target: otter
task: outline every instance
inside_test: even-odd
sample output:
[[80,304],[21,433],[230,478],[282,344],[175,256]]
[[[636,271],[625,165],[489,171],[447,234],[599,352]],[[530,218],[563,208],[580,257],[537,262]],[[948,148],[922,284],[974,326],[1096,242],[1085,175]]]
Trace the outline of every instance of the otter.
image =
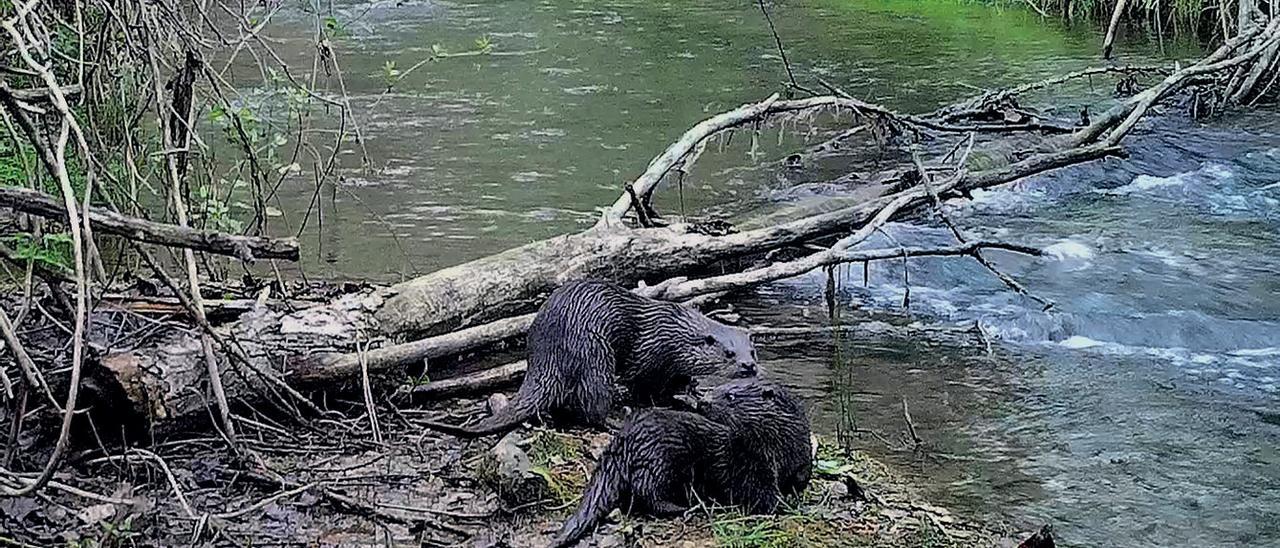
[[783,387],[757,379],[741,379],[715,387],[708,398],[700,401],[696,412],[667,409],[646,410],[631,416],[606,448],[576,512],[563,525],[552,546],[564,548],[574,545],[615,507],[629,508],[657,516],[678,514],[688,508],[692,492],[718,503],[740,506],[743,511],[755,514],[775,512],[783,497],[800,493],[809,483],[812,466],[809,423],[802,404]]
[[725,430],[725,436],[717,440],[720,445],[714,449],[722,457],[711,460],[707,476],[715,480],[707,493],[712,499],[725,504],[735,505],[750,513],[773,513],[783,497],[802,493],[811,479],[813,458],[810,426],[803,403],[782,386],[756,379],[741,379],[722,384],[711,391],[709,398],[699,403],[699,413]]
[[683,512],[689,505],[688,489],[694,484],[698,470],[707,468],[702,464],[706,457],[704,442],[719,435],[719,428],[705,417],[693,412],[668,409],[642,410],[630,416],[605,449],[575,513],[565,522],[551,547],[566,548],[572,546],[589,532],[614,508],[630,509],[657,516],[670,516]]
[[552,292],[535,317],[527,338],[529,351],[528,366],[522,384],[508,406],[470,427],[431,422],[428,427],[463,437],[474,437],[507,432],[526,420],[550,418],[558,423],[603,428],[619,394],[616,385],[621,385],[635,405],[648,406],[667,404],[676,396],[689,390],[699,377],[742,378],[757,374],[756,353],[748,331],[714,321],[689,306],[639,296],[611,281],[585,280],[566,283]]

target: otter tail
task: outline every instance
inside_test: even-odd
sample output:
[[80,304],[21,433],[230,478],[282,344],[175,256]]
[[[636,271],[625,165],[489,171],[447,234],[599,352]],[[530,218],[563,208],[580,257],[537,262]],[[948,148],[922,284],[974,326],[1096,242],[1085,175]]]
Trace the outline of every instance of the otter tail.
[[539,405],[534,398],[526,397],[522,392],[518,392],[507,407],[473,425],[467,426],[460,426],[431,421],[424,423],[429,428],[463,438],[475,438],[493,434],[504,433],[513,429],[523,422],[533,418],[539,410]]
[[574,545],[591,531],[611,510],[619,505],[623,490],[626,486],[627,477],[622,448],[611,443],[606,449],[596,470],[583,496],[578,510],[565,522],[552,545],[555,548],[568,548]]

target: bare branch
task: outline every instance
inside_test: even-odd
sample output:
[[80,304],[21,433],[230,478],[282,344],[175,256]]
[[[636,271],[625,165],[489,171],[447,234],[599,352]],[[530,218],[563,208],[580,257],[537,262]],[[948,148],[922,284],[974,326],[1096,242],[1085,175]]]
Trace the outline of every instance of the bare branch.
[[[112,211],[95,208],[89,215],[89,220],[97,230],[131,240],[170,247],[175,247],[235,257],[248,261],[260,258],[298,260],[300,256],[300,249],[296,238],[273,238],[254,236],[243,236],[155,222],[128,216]],[[31,214],[53,219],[66,219],[66,210],[51,197],[39,191],[13,187],[1,187],[0,192],[0,206]]]

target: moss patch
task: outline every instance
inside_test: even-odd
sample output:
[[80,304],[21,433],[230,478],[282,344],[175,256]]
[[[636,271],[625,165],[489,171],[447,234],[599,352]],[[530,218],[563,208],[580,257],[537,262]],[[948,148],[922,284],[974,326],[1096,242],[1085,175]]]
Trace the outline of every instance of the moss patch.
[[531,439],[528,453],[532,463],[531,472],[541,478],[545,486],[548,497],[560,504],[568,504],[578,498],[583,491],[589,479],[591,470],[583,465],[589,457],[584,439],[565,433],[542,429],[535,431]]

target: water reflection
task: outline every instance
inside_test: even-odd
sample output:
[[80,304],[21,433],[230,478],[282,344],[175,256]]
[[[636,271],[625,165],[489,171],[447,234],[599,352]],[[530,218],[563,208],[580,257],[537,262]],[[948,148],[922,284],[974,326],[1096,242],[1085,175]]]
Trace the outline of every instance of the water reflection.
[[[780,89],[783,76],[767,27],[751,5],[723,0],[701,2],[630,0],[336,2],[334,13],[345,33],[334,40],[375,171],[361,172],[361,150],[353,142],[341,156],[345,170],[323,225],[309,223],[303,241],[326,241],[329,257],[308,256],[303,265],[313,275],[389,278],[408,270],[427,271],[581,227],[681,131],[710,114],[763,98]],[[787,39],[789,56],[801,74],[818,74],[851,92],[907,110],[926,110],[984,87],[1019,83],[1093,63],[1095,35],[1048,25],[1019,10],[994,10],[963,2],[807,0],[776,5],[778,29]],[[775,182],[772,170],[753,169],[758,160],[778,158],[816,137],[767,131],[755,139],[743,132],[726,145],[716,142],[699,160],[682,196],[667,191],[657,198],[664,210],[695,212],[716,204],[728,210]],[[310,68],[312,20],[288,5],[279,14],[282,56]],[[385,67],[388,62],[403,71],[433,56],[434,46],[454,55],[474,50],[478,37],[491,40],[493,55],[446,57],[423,65],[386,89]],[[309,178],[292,176],[281,191],[282,209],[291,214],[306,211],[315,191]],[[1150,46],[1126,48],[1139,63],[1150,55]],[[257,78],[257,69],[246,65],[245,74]]]

